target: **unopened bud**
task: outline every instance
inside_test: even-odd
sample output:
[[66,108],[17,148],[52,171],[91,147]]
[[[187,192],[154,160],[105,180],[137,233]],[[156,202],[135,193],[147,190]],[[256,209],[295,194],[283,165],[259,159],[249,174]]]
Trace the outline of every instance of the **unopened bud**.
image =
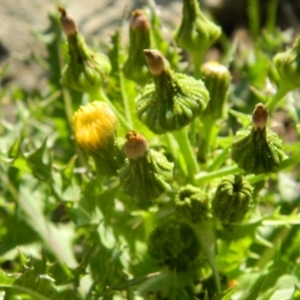
[[139,9],[132,12],[130,24],[130,29],[135,30],[140,30],[149,31],[150,29],[150,24],[143,10],[139,10]]
[[144,50],[146,58],[150,70],[153,75],[153,83],[145,85],[136,99],[137,114],[140,120],[151,130],[156,133],[164,133],[168,131],[180,130],[203,112],[209,100],[209,93],[201,80],[197,80],[184,74],[172,72],[169,68],[168,64],[163,55],[158,50]]
[[268,119],[268,111],[265,105],[264,105],[260,103],[256,105],[252,115],[252,119],[253,125],[254,130],[261,129],[261,130],[266,127]]
[[171,188],[170,184],[173,178],[173,169],[174,165],[168,161],[164,155],[148,148],[148,144],[145,138],[133,131],[131,131],[126,136],[127,140],[124,146],[124,150],[128,158],[126,160],[119,172],[121,186],[124,192],[132,197],[136,205],[140,206],[141,208],[145,208],[151,205],[155,199],[156,199],[164,192]]
[[233,175],[227,177],[222,180],[218,187],[212,202],[212,206],[214,214],[220,219],[222,223],[227,224],[241,222],[247,212],[251,206],[252,198],[252,187],[245,179],[240,176]]
[[198,0],[184,0],[183,3],[182,19],[179,27],[174,34],[174,38],[180,47],[190,52],[194,58],[197,54],[205,52],[218,38],[221,34],[221,28],[206,18],[202,12],[198,3]]
[[66,11],[63,7],[59,7],[58,10],[60,11],[61,15],[60,20],[62,28],[64,32],[67,36],[72,35],[74,35],[77,31],[77,25],[74,18],[69,14]]
[[276,133],[268,129],[266,125],[268,117],[268,113],[264,105],[258,104],[255,109],[253,115],[253,125],[248,128],[238,131],[232,145],[232,158],[240,168],[244,170],[247,173],[259,174],[272,172],[276,171],[281,162],[286,158],[286,156],[282,149],[282,142]]
[[209,210],[209,201],[207,195],[200,189],[191,185],[187,185],[179,189],[178,193],[175,198],[175,206],[176,212],[188,222],[191,224],[201,223],[199,222],[205,221],[211,216]]
[[136,159],[145,155],[145,154],[149,149],[147,140],[141,135],[137,134],[137,132],[133,130],[125,135],[127,140],[124,145],[124,151],[126,155],[129,159]]
[[227,102],[229,93],[229,89],[231,80],[231,76],[229,71],[226,67],[222,65],[217,62],[206,62],[201,68],[201,77],[205,85],[209,92],[210,96],[210,100],[203,114],[204,117],[214,120],[220,119],[220,118],[224,117]]
[[150,255],[162,265],[167,265],[172,270],[183,271],[188,269],[195,261],[199,254],[200,250],[200,246],[196,236],[192,228],[188,224],[173,217],[170,217],[160,222],[151,233],[148,242],[148,250]]
[[132,12],[129,29],[129,35],[130,39],[129,44],[128,57],[124,65],[124,73],[126,77],[132,80],[141,85],[143,85],[150,79],[150,75],[144,56],[143,50],[149,48],[151,44],[151,31],[150,24],[146,15],[143,10],[136,10]]
[[145,49],[144,52],[147,63],[147,64],[152,75],[160,75],[162,72],[167,70],[167,63],[162,53],[157,50]]

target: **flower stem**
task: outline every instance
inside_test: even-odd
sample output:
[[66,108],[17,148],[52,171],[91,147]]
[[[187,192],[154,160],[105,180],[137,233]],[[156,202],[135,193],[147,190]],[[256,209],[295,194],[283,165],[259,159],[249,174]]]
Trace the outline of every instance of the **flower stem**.
[[273,111],[274,110],[276,106],[283,97],[291,90],[288,86],[284,85],[281,84],[275,95],[266,103],[266,107],[268,108],[269,112]]
[[184,128],[178,131],[174,131],[173,134],[176,139],[180,149],[185,159],[185,162],[187,167],[189,180],[194,183],[194,177],[199,171],[199,167],[190,142],[189,137],[188,139],[187,127],[184,127]]
[[199,184],[203,184],[214,179],[222,177],[227,175],[236,174],[242,172],[242,170],[236,166],[228,166],[230,167],[225,167],[217,171],[211,172],[207,174],[198,173],[195,177],[196,183]]
[[216,258],[216,242],[215,235],[214,224],[212,220],[208,220],[200,223],[196,225],[195,224],[191,224],[192,228],[193,228],[196,235],[199,243],[204,253],[205,254],[212,269],[215,282],[217,291],[219,295],[221,292],[221,287],[219,275],[217,267]]

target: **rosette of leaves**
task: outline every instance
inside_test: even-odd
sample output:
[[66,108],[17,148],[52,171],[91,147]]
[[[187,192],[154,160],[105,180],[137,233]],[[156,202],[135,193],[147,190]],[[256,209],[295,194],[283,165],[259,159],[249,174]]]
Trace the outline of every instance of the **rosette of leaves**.
[[259,103],[255,108],[252,117],[253,125],[249,128],[238,131],[232,145],[232,158],[237,164],[237,165],[247,173],[260,174],[264,173],[275,172],[280,164],[286,157],[286,156],[282,149],[282,142],[276,133],[268,129],[266,126],[268,118],[268,113],[267,109],[263,104]]
[[178,130],[187,125],[200,114],[206,107],[209,100],[209,94],[203,82],[187,75],[173,72],[169,69],[168,64],[163,55],[158,50],[144,50],[148,66],[153,78],[153,83],[146,85],[141,91],[136,100],[137,115],[142,122],[154,132],[159,134],[171,131]]
[[173,217],[169,217],[158,224],[150,234],[148,242],[148,251],[151,257],[157,260],[161,266],[167,265],[172,270],[182,271],[188,269],[197,257],[200,251],[200,246],[196,236],[192,228],[186,223]]
[[69,55],[69,62],[64,67],[62,71],[62,83],[72,89],[83,92],[92,93],[99,90],[104,81],[107,77],[111,70],[111,65],[107,56],[101,53],[97,53],[91,50],[86,43],[84,38],[78,30],[74,18],[66,12],[64,8],[59,8],[61,15],[61,24],[63,30],[67,36]]
[[251,206],[252,198],[252,194],[253,188],[246,179],[241,176],[236,175],[232,175],[223,179],[218,186],[212,202],[212,207],[214,215],[218,217],[221,221],[223,223],[227,224],[241,222]]
[[133,130],[126,135],[127,140],[124,146],[124,151],[127,157],[123,166],[119,171],[120,180],[121,186],[124,192],[132,197],[136,204],[142,207],[146,207],[152,204],[153,200],[157,198],[164,192],[171,189],[170,184],[173,178],[173,164],[168,161],[164,155],[159,152],[149,149],[146,139]]

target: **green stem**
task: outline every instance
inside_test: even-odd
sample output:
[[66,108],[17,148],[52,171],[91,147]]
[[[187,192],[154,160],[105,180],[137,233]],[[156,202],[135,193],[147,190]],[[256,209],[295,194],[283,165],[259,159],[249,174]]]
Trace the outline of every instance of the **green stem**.
[[284,228],[279,229],[279,233],[276,236],[271,243],[273,244],[273,247],[271,248],[267,248],[260,257],[260,259],[256,262],[255,266],[261,269],[263,269],[269,262],[273,261],[274,257],[274,255],[278,249],[278,246],[283,243],[283,241],[287,238],[290,231],[288,227],[284,227]]
[[217,291],[219,295],[221,292],[221,287],[219,275],[217,267],[216,258],[216,240],[215,235],[214,224],[212,220],[208,220],[200,223],[196,225],[195,224],[191,224],[192,228],[193,228],[198,240],[201,247],[208,260],[209,263],[212,269],[215,282]]
[[279,102],[291,89],[289,86],[281,84],[275,95],[267,102],[266,107],[268,108],[269,112],[272,112],[275,108],[276,106]]
[[66,114],[69,127],[72,129],[72,125],[73,109],[72,101],[70,93],[68,89],[64,87],[62,87],[62,96],[63,96],[65,112]]
[[119,82],[120,86],[120,89],[122,97],[124,110],[125,116],[128,122],[131,126],[133,129],[133,124],[131,116],[131,111],[127,95],[125,91],[124,80],[123,73],[120,72]]
[[248,7],[249,25],[251,34],[253,38],[255,38],[259,35],[260,27],[260,12],[259,1],[257,0],[248,0]]
[[196,157],[193,151],[189,138],[188,139],[187,127],[185,127],[179,131],[174,131],[173,134],[176,139],[179,146],[180,150],[184,157],[188,172],[188,177],[191,182],[194,182],[194,177],[199,171],[199,167],[197,162]]
[[222,177],[228,175],[240,173],[242,172],[242,170],[236,166],[231,166],[229,167],[225,167],[217,171],[211,172],[207,174],[198,173],[195,177],[195,180],[197,184],[203,184],[214,179]]
[[100,88],[89,93],[90,99],[92,101],[98,100],[101,101],[106,102],[111,108],[116,115],[118,119],[124,128],[129,131],[133,129],[132,125],[129,123],[115,107],[111,102],[103,91],[102,87],[100,87]]
[[193,60],[194,66],[194,78],[196,79],[200,79],[201,77],[201,68],[200,68],[204,60],[205,52],[200,50],[199,48],[199,52],[193,53],[192,51],[191,55]]

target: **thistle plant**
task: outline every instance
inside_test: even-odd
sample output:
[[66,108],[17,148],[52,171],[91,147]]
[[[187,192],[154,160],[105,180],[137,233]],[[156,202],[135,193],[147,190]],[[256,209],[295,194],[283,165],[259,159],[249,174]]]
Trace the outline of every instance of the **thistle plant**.
[[[1,90],[0,133],[0,299],[74,300],[95,299],[271,299],[299,299],[299,268],[300,216],[298,211],[299,201],[299,166],[300,160],[299,139],[298,70],[299,36],[291,48],[283,52],[285,46],[281,40],[270,42],[273,16],[266,20],[268,34],[258,34],[257,19],[249,18],[254,34],[249,45],[241,50],[237,41],[220,32],[222,28],[201,11],[197,0],[184,0],[181,21],[165,35],[164,19],[160,19],[154,0],[132,12],[128,30],[121,21],[109,41],[104,43],[101,35],[95,37],[96,45],[87,44],[88,38],[80,33],[82,21],[77,23],[63,7],[50,17],[50,29],[39,36],[47,45],[47,74],[60,80],[50,80],[46,88],[30,92],[4,84]],[[206,54],[219,38],[218,53],[214,61],[205,61]],[[249,9],[252,16],[259,1],[249,1]],[[276,12],[275,1],[268,1],[268,12]],[[279,105],[284,96],[286,105]],[[270,92],[265,94],[266,82]],[[0,69],[0,77],[6,73]]]

